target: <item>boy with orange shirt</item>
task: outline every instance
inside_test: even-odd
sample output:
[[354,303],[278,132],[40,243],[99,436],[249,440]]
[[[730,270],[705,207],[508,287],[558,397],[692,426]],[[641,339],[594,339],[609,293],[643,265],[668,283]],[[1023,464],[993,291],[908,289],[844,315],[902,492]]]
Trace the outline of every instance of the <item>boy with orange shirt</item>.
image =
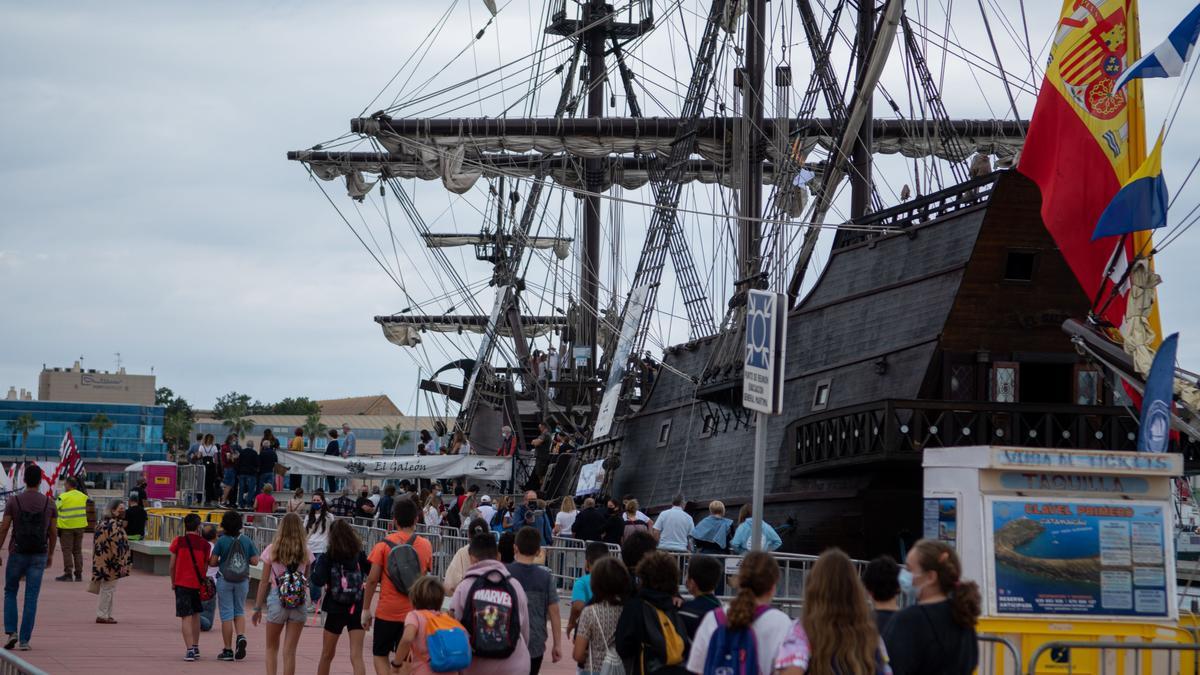
[[[371,567],[364,591],[362,620],[363,629],[370,630],[374,622],[372,653],[376,675],[389,675],[391,671],[390,653],[395,652],[404,632],[406,618],[413,608],[408,596],[398,590],[387,573],[387,560],[394,546],[411,545],[415,551],[423,574],[429,573],[432,567],[432,546],[428,540],[417,535],[414,530],[419,510],[411,498],[397,498],[393,510],[393,520],[397,530],[375,545],[368,557]],[[376,611],[372,612],[372,602],[378,585],[379,601]]]

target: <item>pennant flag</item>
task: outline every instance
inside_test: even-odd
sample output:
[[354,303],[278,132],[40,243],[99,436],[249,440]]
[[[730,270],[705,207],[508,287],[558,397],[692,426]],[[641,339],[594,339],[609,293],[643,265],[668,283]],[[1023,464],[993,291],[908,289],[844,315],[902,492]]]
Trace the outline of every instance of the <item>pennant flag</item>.
[[1200,32],[1200,5],[1197,5],[1169,34],[1167,39],[1152,51],[1136,61],[1125,70],[1116,81],[1114,89],[1119,90],[1130,80],[1137,79],[1175,77],[1181,75],[1184,65],[1191,55]]
[[1144,393],[1137,445],[1137,451],[1159,453],[1167,451],[1170,434],[1170,421],[1178,332],[1163,340],[1157,351],[1148,376]]
[[1116,195],[1102,214],[1092,237],[1093,241],[1100,238],[1159,228],[1167,224],[1168,191],[1162,175],[1161,154],[1163,136],[1161,131],[1156,144],[1137,172],[1133,174]]
[[[1042,195],[1041,214],[1046,227],[1088,299],[1101,298],[1103,320],[1113,326],[1123,325],[1129,286],[1125,284],[1107,301],[1113,285],[1134,260],[1135,253],[1152,250],[1149,231],[1138,231],[1114,244],[1111,239],[1092,241],[1092,235],[1106,208],[1145,160],[1144,112],[1139,82],[1118,91],[1114,81],[1139,54],[1137,0],[1063,0],[1061,17],[1052,39],[1051,54],[1017,170],[1037,184]],[[1155,334],[1160,334],[1156,307],[1148,320]]]

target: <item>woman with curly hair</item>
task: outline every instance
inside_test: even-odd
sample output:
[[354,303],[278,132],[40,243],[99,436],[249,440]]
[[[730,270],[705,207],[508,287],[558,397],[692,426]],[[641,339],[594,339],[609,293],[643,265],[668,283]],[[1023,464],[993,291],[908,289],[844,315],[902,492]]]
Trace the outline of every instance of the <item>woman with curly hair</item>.
[[124,518],[126,510],[124,502],[119,499],[111,500],[105,510],[103,520],[95,527],[91,586],[97,590],[99,597],[96,623],[107,624],[116,624],[117,620],[112,616],[113,600],[116,584],[119,579],[129,576],[131,564],[129,541],[126,533]]
[[803,617],[794,624],[775,661],[775,668],[785,675],[891,675],[886,651],[878,634],[866,592],[849,557],[838,548],[825,550],[814,564],[806,579]]
[[893,616],[885,631],[884,639],[892,656],[892,665],[896,675],[944,674],[949,675],[969,674],[977,667],[979,658],[975,626],[981,611],[981,596],[977,583],[961,579],[962,566],[955,549],[945,542],[923,538],[913,546],[906,559],[906,574],[902,573],[902,585],[907,585],[911,573],[911,586],[917,597],[917,604],[902,610]]
[[679,581],[679,565],[673,557],[664,552],[653,551],[641,557],[636,568],[636,575],[640,583],[637,591],[624,605],[618,620],[613,642],[616,650],[624,662],[626,675],[683,675],[688,672],[685,667],[689,643],[686,628],[675,604]]

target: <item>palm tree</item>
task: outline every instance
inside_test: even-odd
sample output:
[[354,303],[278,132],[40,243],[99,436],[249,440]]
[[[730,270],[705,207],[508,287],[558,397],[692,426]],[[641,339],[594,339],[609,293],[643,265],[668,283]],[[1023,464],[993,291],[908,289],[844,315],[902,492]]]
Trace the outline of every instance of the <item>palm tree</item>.
[[230,433],[236,434],[239,439],[244,439],[247,434],[252,431],[255,424],[255,420],[235,414],[224,420],[223,424],[229,429]]
[[21,437],[21,446],[23,450],[26,447],[28,435],[40,425],[31,414],[26,413],[19,416],[13,420],[9,421],[6,425],[10,431],[15,442],[15,437],[19,434]]
[[410,432],[401,430],[399,423],[394,426],[385,425],[383,428],[383,435],[381,445],[384,450],[395,450],[401,445],[406,443],[410,440],[411,436]]
[[96,431],[98,438],[98,447],[102,453],[103,448],[103,438],[104,432],[113,427],[114,423],[103,413],[97,413],[87,424],[88,427]]
[[308,415],[302,428],[310,443],[310,450],[316,450],[316,439],[325,432],[328,428],[321,420],[320,411]]
[[163,430],[164,440],[168,440],[173,460],[179,447],[185,443],[190,435],[193,422],[184,411],[176,411],[167,413],[164,419]]

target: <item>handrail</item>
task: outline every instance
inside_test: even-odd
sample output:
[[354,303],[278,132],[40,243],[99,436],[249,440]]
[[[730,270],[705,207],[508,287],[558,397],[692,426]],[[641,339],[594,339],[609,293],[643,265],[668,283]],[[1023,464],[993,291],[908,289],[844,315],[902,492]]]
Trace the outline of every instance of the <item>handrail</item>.
[[[1141,655],[1137,652],[1147,651],[1156,652],[1191,652],[1194,656],[1193,673],[1200,672],[1198,664],[1200,660],[1200,644],[1148,642],[1084,641],[1054,641],[1041,644],[1031,655],[1026,671],[1027,675],[1036,675],[1037,662],[1044,654],[1058,650],[1080,650],[1121,651],[1133,651],[1135,657]],[[1168,658],[1172,658],[1174,654],[1170,654]],[[1166,672],[1176,672],[1170,670]]]
[[29,663],[12,652],[8,650],[0,648],[0,675],[49,675],[45,671]]

